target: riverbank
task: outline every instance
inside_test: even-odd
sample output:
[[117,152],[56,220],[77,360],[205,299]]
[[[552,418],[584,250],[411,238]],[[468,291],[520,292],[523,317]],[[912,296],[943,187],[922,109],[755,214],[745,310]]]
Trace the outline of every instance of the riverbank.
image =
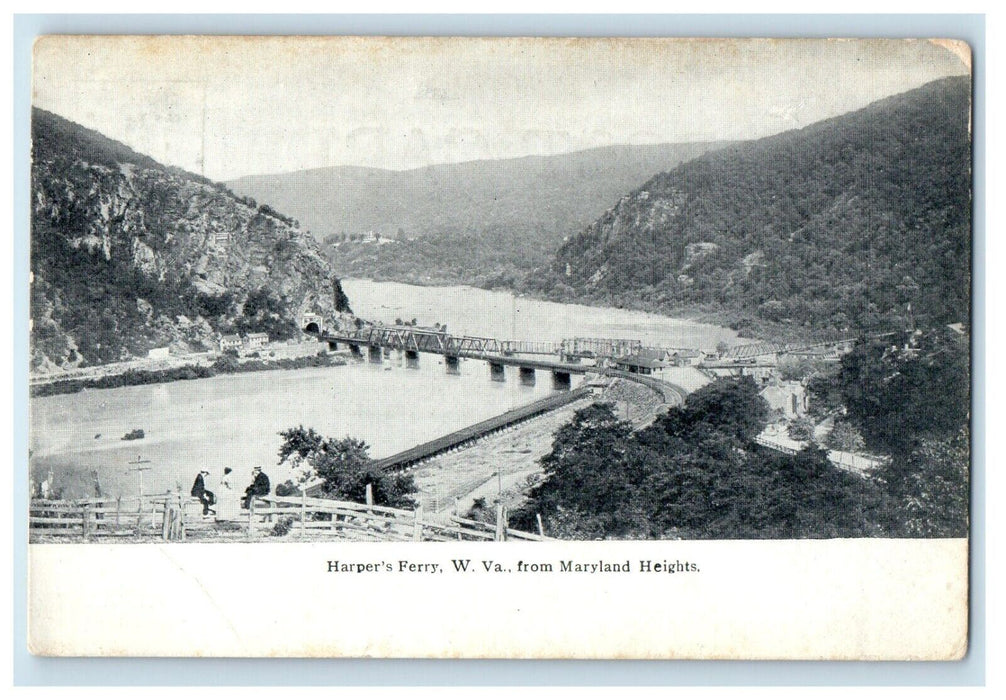
[[571,420],[575,412],[597,401],[613,403],[618,414],[638,429],[651,423],[665,408],[656,392],[647,387],[628,380],[614,379],[598,395],[581,398],[567,405],[483,438],[451,452],[438,455],[410,469],[419,490],[417,495],[426,511],[442,519],[448,518],[455,508],[462,514],[470,510],[476,499],[482,498],[489,504],[502,494],[503,500],[510,508],[523,501],[525,492],[541,475],[540,459],[551,450],[556,431]]
[[66,379],[30,387],[30,397],[40,397],[76,393],[86,389],[103,389],[164,383],[177,381],[209,378],[220,375],[275,370],[286,370],[341,366],[347,364],[345,359],[323,352],[312,356],[271,360],[253,359],[240,360],[230,355],[222,355],[210,365],[189,364],[174,368],[157,370],[130,369],[122,373],[86,379]]

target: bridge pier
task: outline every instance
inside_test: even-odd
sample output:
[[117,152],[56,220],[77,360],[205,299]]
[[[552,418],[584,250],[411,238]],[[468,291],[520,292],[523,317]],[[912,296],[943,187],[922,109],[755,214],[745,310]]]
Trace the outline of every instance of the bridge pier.
[[459,365],[460,363],[460,358],[456,356],[446,355],[444,361],[446,374],[459,375],[460,371]]
[[404,352],[406,363],[406,367],[415,369],[419,369],[419,355],[418,351],[407,350]]
[[333,341],[328,341],[328,350],[334,352],[338,350],[339,346],[337,342]]
[[519,368],[519,376],[521,384],[528,386],[534,386],[536,382],[536,375],[534,367],[522,367]]
[[571,387],[571,376],[569,372],[553,370],[552,373],[552,385],[554,390],[569,390]]
[[377,364],[381,364],[383,360],[383,352],[381,346],[377,346],[369,345],[368,350],[369,362]]
[[359,345],[351,343],[349,345],[350,351],[352,356],[357,357],[362,357],[362,352]]
[[501,382],[505,382],[505,367],[502,363],[498,363],[490,361],[489,363],[490,371],[490,377],[492,381]]

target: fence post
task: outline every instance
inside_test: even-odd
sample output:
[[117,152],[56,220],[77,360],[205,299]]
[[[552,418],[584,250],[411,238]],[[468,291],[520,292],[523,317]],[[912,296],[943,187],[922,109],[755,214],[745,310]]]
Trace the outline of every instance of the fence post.
[[541,537],[544,537],[543,521],[540,513],[536,513],[536,517],[538,530]]
[[306,533],[306,490],[302,486],[301,493],[301,533],[303,537]]
[[497,503],[496,510],[496,524],[494,538],[495,541],[505,541],[505,525],[503,521],[504,515],[504,508],[502,503]]
[[421,502],[414,512],[414,524],[413,541],[422,541],[422,524],[423,508]]
[[121,496],[122,495],[116,496],[115,526],[117,530],[120,525]]
[[139,503],[138,508],[135,535],[138,539],[141,535],[142,531],[143,516],[144,506],[143,497],[141,494],[139,497]]
[[182,494],[179,491],[177,498],[178,498],[179,518],[178,522],[179,534],[179,539],[184,542],[186,538],[185,511],[185,506]]
[[84,503],[82,510],[82,530],[83,538],[85,541],[89,539],[90,533],[90,519],[91,511],[89,503]]
[[167,541],[170,537],[172,513],[172,510],[170,506],[169,499],[166,498],[163,505],[162,514],[162,540]]
[[253,536],[253,525],[254,509],[255,497],[251,495],[248,500],[248,510],[247,533],[247,537],[250,538]]
[[365,498],[367,506],[372,506],[374,504],[372,483],[367,483],[366,485]]

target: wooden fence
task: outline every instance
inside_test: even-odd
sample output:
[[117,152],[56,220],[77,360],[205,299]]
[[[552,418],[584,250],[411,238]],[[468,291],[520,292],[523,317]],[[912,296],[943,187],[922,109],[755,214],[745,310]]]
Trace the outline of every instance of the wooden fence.
[[371,541],[546,540],[543,534],[526,533],[506,527],[506,510],[499,507],[496,519],[502,524],[489,524],[457,518],[446,524],[425,520],[422,505],[414,511],[375,505],[300,496],[282,497],[268,496],[255,499],[232,520],[222,521],[201,516],[201,503],[196,499],[176,493],[138,498],[94,499],[71,501],[33,500],[30,506],[29,530],[32,541],[63,539],[91,541],[120,539],[182,541],[189,539],[251,540],[272,536],[290,536],[303,538]]
[[29,531],[31,536],[77,537],[87,540],[94,538],[147,538],[159,536],[163,539],[185,539],[187,521],[192,522],[200,517],[202,505],[198,500],[176,493],[168,493],[139,497],[121,498],[94,498],[71,501],[35,499],[30,502]]

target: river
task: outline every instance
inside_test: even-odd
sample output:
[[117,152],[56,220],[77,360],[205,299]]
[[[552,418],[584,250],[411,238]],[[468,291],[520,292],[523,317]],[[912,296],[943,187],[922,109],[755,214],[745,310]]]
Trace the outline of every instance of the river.
[[[136,495],[140,474],[128,462],[141,460],[144,493],[160,492],[180,486],[187,492],[199,468],[210,470],[210,489],[227,465],[236,470],[238,483],[250,482],[252,466],[262,465],[275,486],[291,476],[289,470],[276,464],[281,430],[302,424],[330,437],[354,436],[369,443],[372,457],[383,457],[552,393],[550,377],[541,373],[535,387],[522,386],[515,371],[508,371],[506,382],[490,382],[488,365],[478,360],[462,361],[459,375],[446,375],[441,357],[423,354],[418,369],[407,367],[395,356],[380,364],[356,363],[341,367],[239,374],[145,386],[126,387],[31,399],[31,468],[34,479],[41,479],[50,468],[65,498],[93,495],[93,469],[105,495]],[[390,323],[399,317],[425,324],[446,323],[450,332],[513,339],[557,340],[574,336],[626,337],[666,346],[714,346],[720,340],[736,342],[734,331],[637,312],[550,303],[464,287],[435,288],[349,279],[342,284],[357,315]],[[124,442],[123,435],[138,427],[146,433],[143,439]]]
[[598,337],[639,339],[646,345],[714,349],[721,340],[731,345],[739,342],[734,330],[644,312],[541,301],[502,291],[488,291],[464,286],[444,287],[425,287],[389,282],[375,282],[367,280],[342,280],[342,286],[356,315],[390,324],[399,319],[410,321],[414,318],[422,325],[446,324],[451,334],[486,336],[501,339],[555,341],[575,337]]

